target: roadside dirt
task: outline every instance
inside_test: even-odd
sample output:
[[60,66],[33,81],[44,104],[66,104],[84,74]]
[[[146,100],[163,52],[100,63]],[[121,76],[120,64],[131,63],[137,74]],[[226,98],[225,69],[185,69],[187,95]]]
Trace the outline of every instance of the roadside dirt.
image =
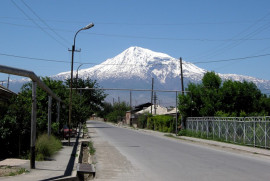
[[16,172],[17,173],[21,168],[20,167],[8,166],[0,166],[0,177],[9,176],[14,176]]
[[90,136],[93,142],[94,142],[94,146],[96,150],[95,156],[96,168],[96,175],[95,180],[99,181],[100,180],[104,181],[106,180],[110,181],[115,180],[140,180],[137,175],[138,171],[125,156],[124,156],[114,147],[104,140],[97,134],[95,129],[89,129]]
[[0,177],[7,176],[8,176],[12,173],[14,173],[20,170],[22,168],[20,167],[19,166],[28,162],[29,162],[29,160],[15,159],[6,159],[1,161],[0,162]]

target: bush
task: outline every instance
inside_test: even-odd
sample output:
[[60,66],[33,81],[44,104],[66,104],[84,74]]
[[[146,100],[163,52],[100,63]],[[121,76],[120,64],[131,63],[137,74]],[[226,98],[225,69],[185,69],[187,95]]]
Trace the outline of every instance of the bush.
[[148,117],[147,122],[147,127],[148,129],[157,130],[161,132],[171,132],[173,129],[174,123],[173,118],[172,116],[164,115],[157,115],[159,116]]
[[138,120],[138,126],[139,128],[143,128],[147,127],[147,119],[150,117],[152,117],[152,114],[148,113],[143,114],[139,115]]
[[43,134],[39,136],[36,143],[36,148],[37,160],[43,160],[51,156],[56,152],[61,149],[62,145],[60,141],[55,136],[51,135],[50,138],[47,134]]

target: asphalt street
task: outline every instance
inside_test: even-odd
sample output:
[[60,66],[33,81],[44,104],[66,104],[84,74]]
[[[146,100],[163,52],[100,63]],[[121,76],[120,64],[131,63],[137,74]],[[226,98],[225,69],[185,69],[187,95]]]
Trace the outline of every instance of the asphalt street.
[[[265,181],[270,179],[270,159],[265,159],[250,155],[232,152],[227,150],[217,149],[208,146],[171,138],[143,133],[135,130],[118,127],[98,121],[88,121],[87,124],[97,151],[97,179],[108,180],[162,180],[166,181],[173,180],[194,181],[192,180],[209,181],[213,180],[222,181],[257,181]],[[117,168],[111,177],[108,173],[110,169],[104,169],[109,163],[112,168]],[[117,157],[115,160],[111,157]],[[103,178],[102,175],[107,176]]]

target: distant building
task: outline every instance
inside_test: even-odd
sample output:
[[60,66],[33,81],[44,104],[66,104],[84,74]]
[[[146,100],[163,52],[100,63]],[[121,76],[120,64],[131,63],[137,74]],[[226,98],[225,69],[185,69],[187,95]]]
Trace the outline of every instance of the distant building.
[[0,85],[0,100],[5,101],[6,101],[10,99],[14,96],[18,95],[17,94],[6,88]]
[[[151,113],[151,108],[152,106],[152,115],[170,115],[176,117],[176,108],[167,108],[160,105],[153,105],[151,106],[151,103],[146,103],[135,107],[132,111],[127,111],[126,113],[126,117],[125,124],[132,125],[136,127],[137,126],[138,118],[140,115],[148,113]],[[178,111],[177,112],[178,114]]]
[[131,110],[126,112],[126,118],[124,123],[128,125],[133,125],[136,121],[137,123],[137,118],[135,117],[135,113],[144,109],[150,106],[151,108],[151,103],[147,102],[148,103],[141,104],[137,106],[135,106],[132,110],[131,112]]

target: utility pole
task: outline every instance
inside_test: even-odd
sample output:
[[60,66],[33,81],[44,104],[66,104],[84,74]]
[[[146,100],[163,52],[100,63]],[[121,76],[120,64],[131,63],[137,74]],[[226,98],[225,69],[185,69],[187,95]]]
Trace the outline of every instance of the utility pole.
[[9,89],[9,85],[10,77],[10,73],[8,76],[7,89]]
[[132,91],[130,89],[130,125],[132,125]]
[[180,56],[180,64],[181,78],[181,83],[182,91],[182,95],[184,95],[184,89],[183,76],[182,63],[182,59]]
[[114,99],[113,97],[113,99],[113,107],[115,102]]
[[52,97],[50,94],[48,97],[48,136],[52,135],[51,134],[51,120],[52,116],[51,118],[52,108]]
[[154,78],[152,78],[152,85],[151,98],[151,114],[152,116],[152,111],[153,97],[153,90],[154,82]]
[[[182,91],[182,95],[184,95],[184,88],[183,77],[182,62],[182,57],[180,57],[180,64],[181,78],[181,83]],[[185,129],[186,123],[184,122],[186,121],[182,119],[181,122],[182,128]]]
[[156,92],[154,92],[154,110],[155,108],[154,113],[156,116],[156,107],[157,109],[156,104],[157,99]]
[[30,148],[31,146],[30,153],[30,167],[31,169],[35,169],[35,152],[36,134],[36,129],[37,111],[37,101],[36,97],[37,82],[32,81],[32,103],[31,120],[31,137]]

